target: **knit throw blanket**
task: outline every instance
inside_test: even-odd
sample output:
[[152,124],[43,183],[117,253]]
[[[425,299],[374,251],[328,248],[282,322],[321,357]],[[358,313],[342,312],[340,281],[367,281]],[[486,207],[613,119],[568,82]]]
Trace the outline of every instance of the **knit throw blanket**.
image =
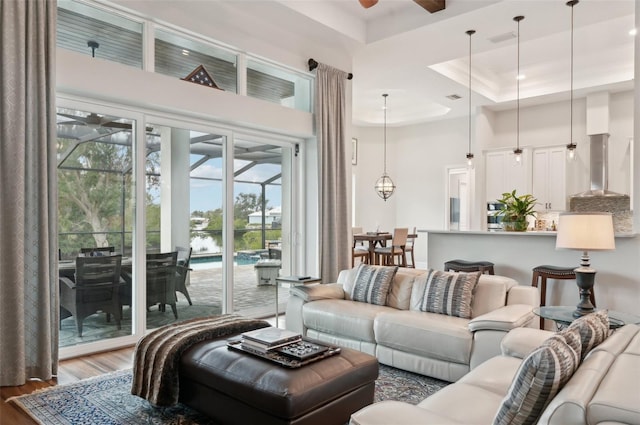
[[179,379],[178,374],[181,355],[188,349],[199,342],[270,326],[267,321],[245,318],[238,315],[229,314],[210,317],[194,319],[162,327],[143,337],[137,344],[134,356],[132,388],[131,393],[147,400],[155,406],[172,406],[178,404],[179,386]]

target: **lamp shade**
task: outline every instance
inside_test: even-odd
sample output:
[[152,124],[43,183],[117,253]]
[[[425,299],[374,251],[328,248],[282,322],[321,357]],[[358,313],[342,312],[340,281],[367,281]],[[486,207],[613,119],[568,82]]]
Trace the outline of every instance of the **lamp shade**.
[[558,228],[556,239],[556,248],[562,248],[586,251],[609,250],[615,249],[615,243],[613,223],[611,213],[596,213],[583,212],[579,213],[564,213],[559,215]]

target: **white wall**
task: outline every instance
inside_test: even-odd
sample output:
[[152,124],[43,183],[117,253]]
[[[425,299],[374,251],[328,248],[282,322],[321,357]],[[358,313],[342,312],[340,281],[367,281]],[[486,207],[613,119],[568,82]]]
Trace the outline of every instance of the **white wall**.
[[[362,227],[364,231],[389,230],[396,226],[396,211],[397,191],[386,202],[375,193],[374,185],[382,174],[384,166],[383,157],[383,127],[361,127],[354,130],[354,135],[358,140],[358,158],[357,165],[352,168],[356,176],[355,180],[354,195],[355,226]],[[396,158],[396,149],[398,145],[393,134],[393,128],[387,127],[387,172],[396,185],[398,185]]]
[[[356,226],[362,227],[366,231],[375,230],[379,224],[380,230],[391,230],[395,227],[403,227],[423,229],[444,229],[445,221],[445,208],[446,166],[465,166],[468,141],[468,126],[466,118],[462,118],[404,127],[387,127],[387,171],[397,187],[396,192],[385,202],[375,193],[374,184],[383,172],[383,127],[362,127],[354,128],[354,133],[358,139],[358,165],[353,167],[356,176],[355,205]],[[416,262],[426,262],[426,238],[419,236],[415,248]]]

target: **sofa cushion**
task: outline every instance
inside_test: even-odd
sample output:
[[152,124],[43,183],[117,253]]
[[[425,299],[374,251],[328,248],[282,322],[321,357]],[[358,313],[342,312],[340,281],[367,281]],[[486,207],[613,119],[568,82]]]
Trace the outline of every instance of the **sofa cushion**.
[[468,273],[460,272],[446,272],[430,269],[427,273],[416,278],[413,288],[411,299],[411,309],[420,311],[444,314],[468,319],[472,317],[471,305],[474,291],[481,273],[479,272]]
[[407,268],[399,268],[394,277],[387,299],[386,305],[401,310],[409,310],[410,306],[410,302],[413,285],[416,277],[425,274],[426,270]]
[[376,340],[379,345],[395,349],[404,352],[456,363],[469,364],[471,349],[473,342],[473,335],[468,329],[468,320],[441,314],[413,311],[403,311],[394,310],[379,313],[374,320],[374,331]]
[[[486,389],[464,383],[457,383],[443,388],[418,404],[418,406],[428,412],[437,413],[446,417],[446,420],[438,421],[426,421],[413,422],[409,425],[448,425],[453,424],[476,425],[483,425],[490,424],[495,413],[495,409],[500,405],[500,401],[502,396]],[[391,422],[388,424],[398,424],[398,422]]]
[[397,266],[390,267],[388,266],[375,266],[364,264],[360,264],[357,270],[353,286],[351,290],[350,296],[352,300],[379,305],[385,305],[388,293],[395,274],[398,268]]
[[475,288],[471,306],[473,318],[478,316],[505,306],[507,303],[507,294],[509,290],[508,284],[510,278],[506,278],[502,276],[490,275],[482,274],[479,279]]
[[589,352],[605,340],[609,333],[609,329],[608,310],[601,310],[596,312],[586,315],[572,322],[568,329],[576,329],[579,333],[581,340],[581,359],[584,359]]
[[589,423],[602,423],[606,421],[629,424],[638,424],[640,420],[640,394],[638,384],[640,380],[640,369],[638,365],[639,360],[637,355],[625,353],[621,354],[616,358],[601,382],[588,406],[588,414]]
[[579,343],[580,339],[576,329],[567,330],[550,337],[538,348],[532,352],[525,358],[513,379],[510,387],[494,419],[494,425],[513,424],[535,424],[546,407],[571,377],[580,363]]
[[373,330],[375,317],[380,313],[386,311],[398,311],[389,307],[357,302],[342,300],[320,300],[304,305],[302,314],[305,327],[324,333],[372,343],[376,343]]

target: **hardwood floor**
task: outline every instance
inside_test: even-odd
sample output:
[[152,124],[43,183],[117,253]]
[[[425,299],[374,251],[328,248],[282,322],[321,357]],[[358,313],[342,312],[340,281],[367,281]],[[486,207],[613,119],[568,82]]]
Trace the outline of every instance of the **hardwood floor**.
[[32,425],[37,423],[20,409],[5,401],[10,397],[32,393],[34,391],[52,386],[72,383],[84,379],[102,374],[132,367],[134,346],[123,349],[60,361],[57,378],[49,381],[31,381],[24,385],[16,387],[0,387],[0,425]]
[[[29,394],[37,390],[57,385],[62,385],[71,383],[94,376],[132,367],[135,346],[126,348],[60,361],[57,378],[49,381],[31,381],[22,386],[12,387],[0,387],[0,425],[33,425],[38,424],[19,408],[15,407],[12,403],[7,403],[7,399],[14,396]],[[282,314],[278,319],[278,324],[281,328],[285,328],[285,318]],[[275,325],[275,317],[263,318],[268,321],[271,325]]]

